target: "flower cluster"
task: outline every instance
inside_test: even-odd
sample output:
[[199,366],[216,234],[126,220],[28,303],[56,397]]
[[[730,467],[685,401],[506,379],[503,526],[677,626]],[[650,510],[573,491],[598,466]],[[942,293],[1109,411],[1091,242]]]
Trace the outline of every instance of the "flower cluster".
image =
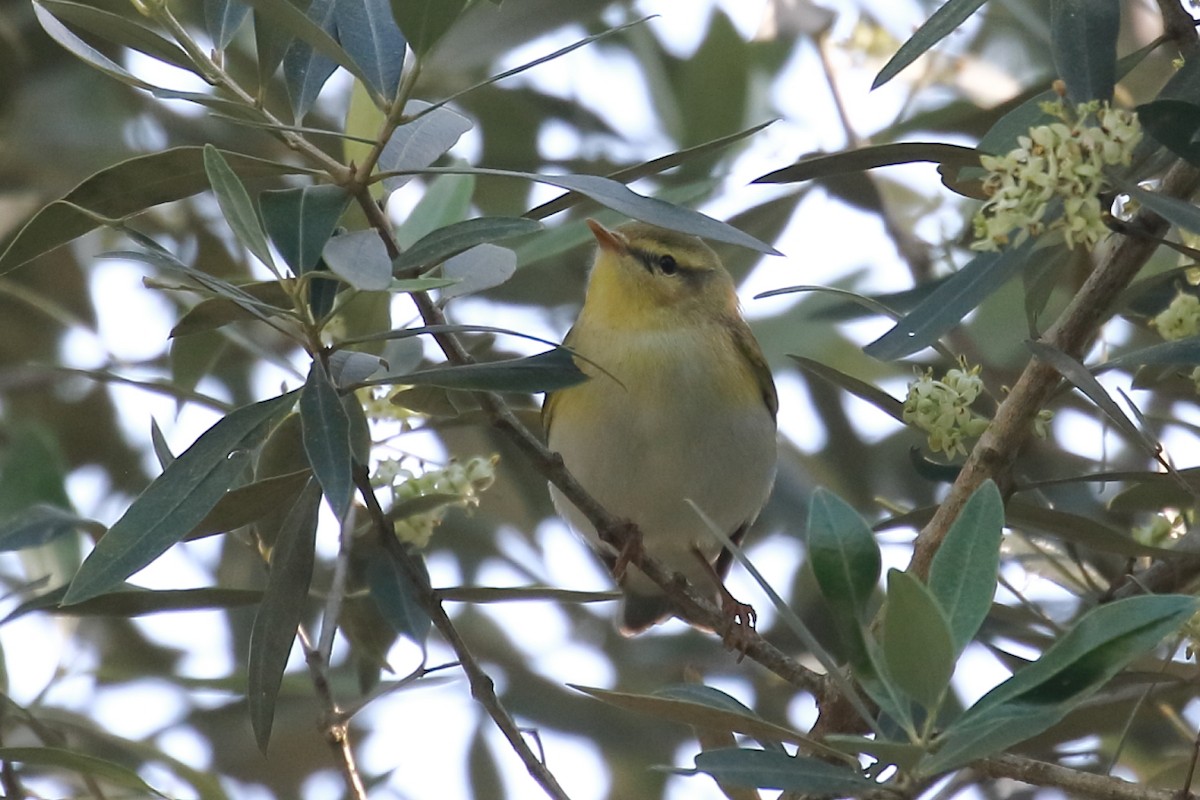
[[1180,291],[1168,307],[1153,319],[1152,324],[1166,341],[1174,341],[1200,334],[1200,297]]
[[[401,461],[393,459],[383,460],[377,467],[374,479],[377,484],[391,487],[393,512],[400,512],[407,505],[412,511],[395,520],[395,531],[398,538],[419,548],[427,545],[436,527],[442,520],[448,507],[454,505],[470,509],[478,505],[480,493],[490,487],[494,481],[497,456],[488,458],[472,457],[464,463],[453,461],[441,469],[427,470],[418,475],[401,466]],[[421,498],[427,498],[427,503],[422,503]]]
[[902,415],[904,421],[927,433],[929,447],[935,452],[944,451],[949,457],[957,453],[967,454],[964,439],[978,437],[986,428],[989,421],[975,414],[970,407],[983,391],[983,385],[979,366],[969,368],[961,358],[959,367],[950,369],[941,380],[935,380],[931,369],[926,371],[910,384]]
[[[1070,110],[1061,99],[1042,105],[1043,110],[1060,121],[1031,128],[1028,135],[1018,137],[1018,147],[1003,156],[982,155],[979,162],[988,173],[982,185],[988,199],[973,219],[975,238],[972,249],[995,252],[1009,243],[1013,230],[1017,230],[1015,244],[1047,231],[1061,231],[1068,246],[1093,246],[1107,232],[1098,195],[1107,187],[1103,169],[1117,165],[1128,165],[1142,132],[1136,113],[1093,101]],[[1061,217],[1045,219],[1054,201],[1061,202]]]
[[[1151,323],[1165,340],[1172,341],[1194,336],[1200,335],[1200,297],[1186,292],[1180,291],[1168,307],[1154,317]],[[1196,394],[1200,394],[1200,367],[1196,367],[1189,376],[1195,385]]]

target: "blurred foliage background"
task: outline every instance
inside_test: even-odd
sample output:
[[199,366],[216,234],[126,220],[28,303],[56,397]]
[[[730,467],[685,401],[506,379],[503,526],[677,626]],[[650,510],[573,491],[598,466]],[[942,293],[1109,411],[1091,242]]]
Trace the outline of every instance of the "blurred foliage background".
[[[744,289],[743,302],[783,391],[780,477],[748,552],[819,636],[830,632],[800,545],[807,498],[815,485],[829,487],[874,522],[900,518],[880,534],[889,563],[903,567],[913,526],[953,477],[918,434],[797,365],[790,355],[811,359],[902,397],[915,366],[949,366],[927,350],[901,363],[879,363],[860,349],[889,326],[838,296],[809,292],[756,301],[755,291],[819,283],[882,298],[901,312],[923,296],[918,290],[964,264],[972,201],[945,190],[930,165],[910,165],[777,186],[749,185],[752,179],[809,154],[898,141],[976,142],[1002,115],[1048,87],[1054,75],[1045,4],[997,0],[886,88],[871,93],[870,79],[936,3],[859,0],[814,5],[798,0],[747,3],[508,0],[472,3],[424,64],[415,96],[433,102],[557,47],[652,13],[658,17],[509,81],[485,85],[454,101],[475,128],[450,155],[475,165],[529,172],[607,174],[778,119],[763,131],[634,184],[639,190],[705,209],[785,252],[780,259],[725,245],[717,248]],[[0,518],[42,501],[109,524],[155,475],[148,408],[178,451],[199,432],[184,406],[194,387],[235,406],[260,399],[282,382],[297,385],[292,344],[244,324],[174,339],[156,338],[187,310],[181,295],[144,289],[94,257],[123,244],[119,233],[101,230],[0,277]],[[332,797],[341,795],[303,664],[295,658],[284,685],[268,757],[255,748],[242,694],[252,607],[138,618],[31,615],[0,627],[10,701],[0,718],[4,746],[22,745],[40,737],[135,768],[173,797]],[[774,721],[808,727],[812,706],[775,677],[724,652],[713,638],[676,624],[630,641],[616,635],[608,606],[544,602],[451,605],[454,620],[522,725],[535,730],[572,798],[719,797],[712,784],[648,769],[653,764],[689,764],[694,733],[683,725],[602,705],[566,686],[578,682],[642,693],[681,680],[688,667]],[[102,77],[45,36],[28,0],[0,0],[0,238],[11,236],[31,214],[102,168],[146,152],[207,143],[268,159],[289,160],[289,149],[269,134]],[[977,694],[1047,640],[1046,620],[1064,620],[1123,573],[1130,559],[1089,545],[1092,525],[1128,533],[1154,519],[1154,500],[1109,504],[1120,485],[1076,482],[1021,493],[1030,510],[1032,538],[1009,537],[1007,590],[959,673],[962,692]],[[451,510],[426,552],[435,586],[547,585],[604,590],[605,577],[553,516],[543,480],[503,438],[467,416],[429,422],[419,453],[499,456],[496,482],[472,513]],[[447,669],[438,688],[397,691],[351,725],[375,797],[531,797],[537,790]],[[498,323],[539,335],[562,336],[580,303],[591,245],[582,218],[617,219],[587,202],[547,219],[548,230],[516,242],[519,267],[511,281],[448,307],[453,322]],[[1023,749],[1034,756],[1103,763],[1128,723],[1123,768],[1167,785],[1186,768],[1195,714],[1184,684],[1176,684],[1149,713],[1133,714],[1142,687],[1111,693]],[[1044,310],[1031,319],[1020,280],[1003,288],[948,337],[949,348],[980,365],[992,398],[1000,398],[1029,358],[1022,342],[1059,310],[1089,270],[1086,257],[1051,264],[1055,283]],[[1147,455],[1114,435],[1078,394],[1062,393],[1050,439],[1034,443],[1019,459],[1018,484],[1106,470],[1146,471]],[[254,273],[209,196],[201,195],[142,213],[136,226],[213,275],[239,280]],[[233,535],[182,549],[179,584],[261,588],[264,568],[248,537]],[[66,537],[0,560],[9,608],[75,573],[84,541]],[[1187,383],[1166,381],[1135,397],[1185,466],[1197,419]],[[519,216],[559,193],[521,181],[478,177],[466,187],[465,213]],[[1118,102],[1148,100],[1173,72],[1171,48],[1156,49],[1118,87]],[[1166,283],[1117,321],[1105,342],[1130,347],[1158,339],[1144,323],[1175,291]],[[339,72],[304,123],[315,128],[355,127],[350,80]],[[1159,10],[1149,2],[1124,2],[1119,53],[1133,53],[1162,32]],[[393,219],[433,190],[462,205],[462,182],[419,178],[394,199]],[[336,688],[354,696],[369,646],[337,649]],[[492,361],[536,349],[509,337],[466,335],[474,356]],[[234,75],[253,76],[255,37],[246,24],[223,53]],[[366,297],[344,315],[348,335],[388,322],[386,303]],[[791,655],[805,652],[762,599],[761,633]],[[51,769],[43,796],[102,794]],[[173,9],[203,41],[205,5],[188,1]],[[138,354],[114,346],[108,336],[115,319],[134,329]],[[92,37],[91,44],[132,69],[146,68],[127,51]],[[268,108],[287,108],[283,82],[275,79],[264,94]],[[121,386],[113,375],[166,383],[164,390]],[[129,14],[124,0],[84,0],[88,6]],[[1172,270],[1177,257],[1163,251],[1147,271]],[[338,138],[312,137],[337,159],[344,155]],[[414,312],[397,303],[390,322],[404,325]],[[448,660],[444,647],[432,642],[430,664]],[[753,585],[742,576],[735,595],[756,597]],[[279,179],[252,182],[254,191],[288,185]],[[317,587],[328,584],[327,564],[318,564]],[[534,420],[534,398],[518,402]],[[400,645],[392,661],[415,658]],[[996,788],[977,796],[1017,796]]]

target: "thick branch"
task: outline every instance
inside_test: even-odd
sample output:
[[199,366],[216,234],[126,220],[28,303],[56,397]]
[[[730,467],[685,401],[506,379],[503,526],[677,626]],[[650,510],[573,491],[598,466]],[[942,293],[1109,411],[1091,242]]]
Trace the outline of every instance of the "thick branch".
[[1070,797],[1098,800],[1180,800],[1181,794],[1177,791],[1152,788],[1129,782],[1117,777],[1098,775],[1014,755],[1002,755],[975,762],[971,769],[978,775],[988,778],[1007,778],[1038,786],[1054,787],[1064,790]]
[[[1002,485],[1008,480],[1013,462],[1032,431],[1034,419],[1059,383],[1058,371],[1032,358],[1009,394],[1000,405],[993,420],[966,461],[948,496],[916,539],[909,571],[923,578],[927,576],[930,564],[950,526],[971,494],[988,478]],[[1114,303],[1158,247],[1152,237],[1162,237],[1169,226],[1162,218],[1143,208],[1128,225],[1130,235],[1118,237],[1053,326],[1043,334],[1040,341],[1081,360],[1103,324],[1108,318]],[[1177,162],[1163,179],[1161,192],[1172,197],[1190,197],[1200,186],[1200,172],[1184,162]]]

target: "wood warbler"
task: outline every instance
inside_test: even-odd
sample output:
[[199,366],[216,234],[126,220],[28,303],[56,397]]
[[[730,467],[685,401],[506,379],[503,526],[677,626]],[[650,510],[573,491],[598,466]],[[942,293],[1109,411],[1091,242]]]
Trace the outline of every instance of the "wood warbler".
[[[777,393],[764,356],[741,314],[732,279],[713,250],[696,237],[634,222],[612,230],[588,219],[598,247],[581,313],[564,342],[582,357],[575,360],[590,380],[548,395],[542,414],[550,448],[559,453],[571,474],[608,511],[637,525],[645,553],[719,600],[729,620],[727,635],[740,615],[742,625],[753,625],[753,611],[734,600],[722,584],[732,559],[685,500],[690,500],[735,541],[740,541],[765,502],[775,477]],[[636,568],[623,569],[629,558],[600,540],[590,522],[552,486],[555,507],[616,572],[625,596],[618,626],[626,636],[640,632],[676,613],[662,589]]]

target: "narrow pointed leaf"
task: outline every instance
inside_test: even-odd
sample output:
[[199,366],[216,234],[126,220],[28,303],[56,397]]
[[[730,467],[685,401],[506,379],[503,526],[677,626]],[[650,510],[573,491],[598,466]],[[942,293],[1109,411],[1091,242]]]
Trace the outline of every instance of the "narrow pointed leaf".
[[0,521],[0,552],[7,552],[42,546],[64,535],[78,530],[103,531],[103,526],[94,521],[80,517],[69,511],[53,505],[38,503]]
[[1119,368],[1137,367],[1149,365],[1200,365],[1200,336],[1192,336],[1182,339],[1164,342],[1124,353],[1090,369],[1094,373]]
[[1004,503],[995,484],[989,479],[973,493],[948,532],[931,565],[929,577],[929,590],[945,613],[953,639],[956,653],[961,653],[983,623],[991,607],[997,581],[1004,520]]
[[152,416],[151,421],[151,443],[157,459],[159,463],[160,469],[165,469],[169,464],[175,460],[175,456],[171,450],[156,420]]
[[318,510],[321,494],[314,480],[309,483],[285,518],[273,549],[266,589],[251,630],[247,692],[251,723],[260,750],[266,753],[273,725],[276,701],[290,652],[303,616],[312,576]]
[[912,575],[894,569],[889,572],[887,598],[882,629],[882,645],[889,676],[902,689],[932,713],[939,707],[953,673],[956,659],[954,641],[945,615],[929,589]]
[[250,7],[239,0],[203,0],[205,24],[210,37],[219,50],[224,50],[230,43],[250,11]]
[[930,142],[906,142],[869,146],[853,150],[804,157],[794,164],[771,172],[754,179],[751,183],[792,183],[855,172],[860,172],[884,166],[922,162],[930,162],[955,170],[969,166],[979,166],[979,153],[976,149],[953,144]]
[[294,404],[295,394],[289,394],[243,407],[232,412],[206,431],[147,488],[101,539],[79,569],[64,600],[66,604],[81,602],[106,592],[155,559],[184,536],[203,519],[244,471],[249,456],[243,449],[254,436]]
[[719,242],[735,245],[771,255],[782,255],[778,250],[739,229],[694,210],[673,204],[657,198],[641,195],[623,184],[610,179],[592,175],[551,175],[485,168],[444,167],[413,170],[415,174],[455,174],[517,178],[551,185],[577,192],[608,208],[640,221]]
[[392,281],[392,264],[387,254],[386,247],[378,232],[372,229],[367,229],[332,237],[325,244],[323,254],[325,262],[331,271],[343,278],[354,288],[364,291],[380,291],[389,289]]
[[499,241],[540,231],[545,227],[535,220],[518,217],[482,217],[450,224],[425,235],[393,261],[393,271],[397,272],[440,263],[448,258],[480,244]]
[[557,348],[533,356],[505,361],[429,369],[392,378],[389,383],[409,385],[430,385],[462,390],[533,393],[552,391],[574,385],[588,378],[576,365],[569,350]]
[[[296,119],[300,120],[306,115],[325,84],[337,67],[337,62],[305,40],[299,39],[292,42],[283,59],[283,73],[289,99]],[[336,24],[335,19],[337,0],[313,0],[307,9],[306,15],[309,20],[332,39],[336,34]]]
[[312,473],[306,470],[265,478],[228,491],[201,521],[186,534],[185,540],[192,540],[234,530],[258,521],[276,509],[290,507],[307,484]]
[[95,777],[126,789],[163,798],[168,797],[149,785],[133,770],[119,764],[74,750],[46,747],[0,747],[0,760],[38,767],[52,767]]
[[281,281],[265,281],[238,286],[236,295],[222,294],[202,300],[183,315],[169,333],[172,338],[214,330],[234,322],[262,319],[286,313],[291,303],[291,299]]
[[390,5],[395,22],[418,57],[424,57],[449,29],[461,14],[466,6],[466,0],[391,0]]
[[944,38],[955,30],[982,6],[986,0],[948,0],[905,42],[875,77],[871,88],[876,89],[883,85]]
[[1066,353],[1042,342],[1029,340],[1028,347],[1039,360],[1051,366],[1086,396],[1119,428],[1134,441],[1139,443],[1152,454],[1157,453],[1161,448],[1155,439],[1147,432],[1132,421],[1088,369]]
[[1117,40],[1120,28],[1121,6],[1119,0],[1051,0],[1050,9],[1051,47],[1055,65],[1060,76],[1066,83],[1068,98],[1075,103],[1111,99],[1116,80],[1117,58]]
[[406,41],[393,19],[389,0],[338,0],[335,13],[338,41],[346,52],[359,66],[375,93],[386,100],[393,98],[399,85],[406,48]]
[[[380,613],[395,632],[421,647],[425,645],[432,622],[418,596],[418,587],[414,587],[412,581],[404,570],[398,568],[392,557],[386,552],[368,553],[366,573],[372,599]],[[417,558],[421,571],[419,592],[427,593],[432,591],[423,559]]]
[[481,244],[446,260],[442,270],[444,277],[458,281],[454,285],[446,288],[442,293],[443,298],[457,297],[482,291],[501,285],[515,274],[517,263],[516,255],[512,250],[492,244]]
[[170,65],[200,75],[200,71],[191,58],[181,48],[149,29],[128,18],[97,7],[64,0],[39,0],[39,4],[60,20],[97,34],[112,42],[142,53]]
[[927,775],[942,772],[1003,749],[1047,730],[1098,690],[1136,658],[1155,647],[1164,637],[1183,626],[1200,607],[1196,598],[1179,595],[1148,595],[1122,599],[1090,610],[1034,662],[1020,670],[984,696],[941,734],[942,748],[923,766]]
[[904,403],[878,388],[827,365],[810,358],[794,355],[788,356],[806,372],[816,376],[872,405],[899,422],[903,422],[903,411]]
[[722,784],[798,792],[816,795],[834,795],[840,797],[855,797],[878,790],[878,785],[862,776],[859,772],[812,758],[788,755],[774,751],[728,748],[698,753],[695,758],[696,771],[708,774]]
[[[185,198],[207,190],[210,186],[203,159],[204,148],[189,145],[129,159],[100,171],[86,179],[62,198],[41,209],[8,243],[0,256],[0,275],[100,226],[104,220],[119,220],[160,204]],[[224,161],[244,177],[274,176],[304,171],[300,168],[232,153],[223,153]]]
[[102,73],[128,85],[149,91],[155,87],[134,75],[77,36],[45,7],[41,3],[33,2],[36,20],[48,36],[75,56]]
[[273,262],[265,234],[259,222],[254,205],[240,179],[218,150],[213,145],[204,145],[204,167],[225,219],[241,243],[264,264],[271,266]]
[[[405,114],[410,117],[426,111],[419,117],[396,128],[386,144],[378,160],[378,169],[384,173],[405,170],[418,170],[428,167],[455,145],[461,136],[472,128],[471,120],[452,110],[444,107],[429,110],[432,106],[424,101],[410,100],[405,107]],[[389,192],[400,188],[412,179],[413,175],[396,175],[383,178],[383,184]]]
[[1026,263],[1033,244],[1032,238],[1018,246],[996,253],[981,253],[936,288],[930,295],[883,336],[863,348],[866,354],[883,361],[890,361],[910,355],[932,345],[944,334],[957,325],[982,302],[1016,275]]
[[335,62],[369,86],[370,82],[357,64],[328,32],[324,30],[289,0],[242,0],[255,9],[256,26],[265,25],[279,31],[284,31],[308,45],[318,54]]
[[341,520],[348,509],[353,491],[349,420],[338,393],[320,361],[314,359],[308,378],[300,396],[299,406],[304,448],[314,473],[336,517]]
[[284,260],[297,276],[315,267],[326,243],[332,235],[350,200],[344,189],[333,185],[311,185],[298,188],[264,191],[259,196],[259,205],[266,232]]
[[165,590],[150,590],[126,584],[122,588],[74,605],[60,605],[69,586],[63,586],[22,603],[5,617],[0,625],[34,612],[44,612],[59,616],[78,617],[103,616],[129,618],[167,612],[234,608],[259,603],[263,594],[256,590],[212,588]]

